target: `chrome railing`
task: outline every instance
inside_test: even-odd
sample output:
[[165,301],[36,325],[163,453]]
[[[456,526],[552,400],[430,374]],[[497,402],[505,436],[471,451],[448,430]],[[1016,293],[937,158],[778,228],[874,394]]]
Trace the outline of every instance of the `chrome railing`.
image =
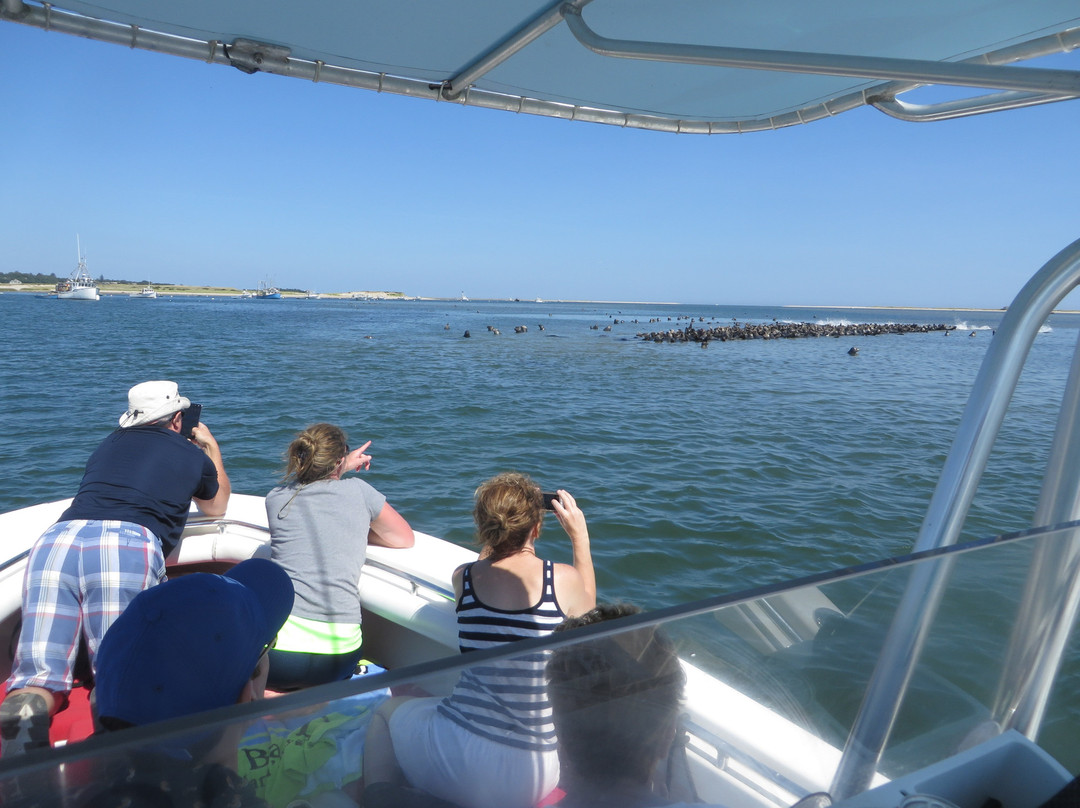
[[[1080,239],[1062,250],[1029,280],[1008,309],[981,366],[914,549],[928,550],[956,543],[1031,346],[1051,311],[1080,283]],[[831,789],[833,796],[841,800],[865,790],[875,772],[927,632],[942,596],[952,566],[944,564],[923,567],[914,574],[894,619]],[[1077,610],[1076,549],[1053,548],[1066,558],[1047,559],[1033,568],[1025,624],[1017,627],[1014,663],[1007,666],[1001,685],[1014,714],[1005,718],[1021,720],[1025,733],[1033,739],[1038,730],[1038,718],[1064,642],[1060,626],[1071,626]],[[1054,441],[1055,452],[1047,471],[1037,518],[1066,521],[1077,517],[1080,488],[1080,438],[1075,424],[1080,382],[1074,371],[1062,404],[1062,414]],[[1031,628],[1045,619],[1049,608],[1058,613],[1064,593],[1069,592],[1068,611],[1058,614],[1058,627],[1053,632],[1058,651],[1044,647]],[[1036,654],[1043,659],[1039,674],[1029,677],[1023,667]],[[1066,559],[1072,567],[1071,581],[1054,580]]]

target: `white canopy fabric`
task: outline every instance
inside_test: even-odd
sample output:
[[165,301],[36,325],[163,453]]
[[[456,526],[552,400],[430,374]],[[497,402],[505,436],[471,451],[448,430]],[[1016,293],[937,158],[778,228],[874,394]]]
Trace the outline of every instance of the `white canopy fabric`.
[[808,122],[869,103],[889,104],[896,93],[931,81],[935,63],[971,65],[971,73],[955,83],[1001,89],[1030,103],[1080,97],[1080,71],[987,66],[1080,46],[1080,5],[1074,0],[911,0],[905,3],[861,0],[579,0],[567,3],[544,0],[232,0],[64,0],[49,6],[2,0],[5,19],[241,67],[456,102],[630,126],[693,132],[751,131]]

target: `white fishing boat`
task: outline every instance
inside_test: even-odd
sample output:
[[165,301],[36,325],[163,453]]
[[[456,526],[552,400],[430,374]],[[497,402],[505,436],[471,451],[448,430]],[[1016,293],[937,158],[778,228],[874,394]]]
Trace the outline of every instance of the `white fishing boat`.
[[100,299],[99,289],[88,273],[85,257],[81,250],[81,244],[77,237],[77,252],[78,258],[77,267],[68,278],[61,281],[56,285],[55,294],[58,299],[81,300],[96,301]]
[[250,299],[254,297],[254,294],[249,290],[244,289],[238,296],[239,298],[244,299]]
[[[739,808],[834,804],[855,808],[934,806],[1038,808],[1074,776],[1059,761],[1075,747],[1080,651],[1074,632],[1080,599],[1080,355],[1074,359],[1047,468],[1015,470],[1044,480],[1030,531],[961,543],[964,522],[1030,347],[1050,312],[1080,281],[1079,240],[1038,269],[1009,307],[988,349],[911,555],[677,606],[493,651],[459,656],[449,574],[473,553],[426,534],[410,550],[371,549],[361,579],[366,653],[389,672],[90,740],[0,762],[0,790],[26,803],[62,804],[63,796],[133,746],[162,742],[193,746],[212,728],[256,722],[287,722],[301,709],[344,713],[390,689],[445,694],[465,667],[576,643],[634,626],[661,625],[678,643],[687,685],[683,717],[656,787],[657,804],[696,802]],[[1003,5],[989,0],[949,0],[907,8],[881,5],[782,1],[763,5],[661,0],[491,3],[427,0],[406,4],[249,5],[249,27],[235,5],[121,1],[104,6],[75,0],[46,5],[3,0],[1,19],[235,67],[467,105],[676,133],[744,133],[809,123],[868,105],[901,120],[935,120],[1080,98],[1080,71],[1015,66],[1018,61],[1080,46],[1080,12],[1073,3],[1044,0]],[[191,519],[170,564],[172,573],[224,567],[268,550],[262,499],[234,494],[225,520]],[[0,648],[11,648],[26,550],[67,504],[54,501],[0,515],[7,560],[0,568]],[[906,102],[900,95],[925,84],[976,87],[990,92],[929,105]],[[0,657],[0,676],[10,667],[10,650]]]
[[129,294],[129,297],[133,299],[156,299],[159,295],[152,285],[148,285],[138,292]]

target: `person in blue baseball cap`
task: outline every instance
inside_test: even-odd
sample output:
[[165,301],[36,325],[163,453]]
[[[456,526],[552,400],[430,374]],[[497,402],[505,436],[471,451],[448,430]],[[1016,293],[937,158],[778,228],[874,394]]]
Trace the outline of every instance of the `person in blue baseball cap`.
[[257,558],[242,562],[223,575],[200,573],[184,575],[139,593],[108,630],[99,648],[95,694],[98,722],[107,730],[147,724],[261,698],[267,668],[265,656],[293,607],[294,591],[288,575],[273,561]]

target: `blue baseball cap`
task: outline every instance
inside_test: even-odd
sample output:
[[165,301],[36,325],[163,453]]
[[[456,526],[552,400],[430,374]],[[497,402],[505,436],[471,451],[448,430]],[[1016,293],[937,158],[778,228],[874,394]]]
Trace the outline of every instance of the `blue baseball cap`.
[[259,659],[290,614],[295,594],[287,573],[271,560],[256,558],[239,563],[224,575],[193,573],[170,580],[139,593],[105,633],[96,658],[95,692],[98,715],[141,725],[235,704]]

